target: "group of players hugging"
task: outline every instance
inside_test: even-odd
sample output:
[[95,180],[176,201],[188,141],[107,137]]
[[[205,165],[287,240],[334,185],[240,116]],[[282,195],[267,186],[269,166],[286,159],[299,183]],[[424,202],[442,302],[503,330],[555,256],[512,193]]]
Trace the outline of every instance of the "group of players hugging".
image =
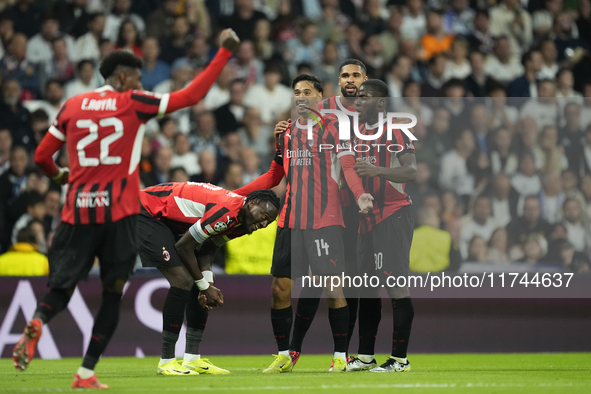
[[[198,103],[208,91],[240,42],[233,29],[222,31],[219,51],[207,68],[184,89],[166,95],[142,91],[141,78],[142,60],[129,52],[117,51],[105,58],[99,68],[106,84],[97,90],[68,99],[34,154],[37,165],[59,184],[68,185],[62,219],[49,254],[49,292],[40,299],[34,315],[14,349],[13,359],[16,369],[25,370],[32,359],[44,325],[66,307],[78,282],[86,278],[97,256],[104,291],[88,348],[72,384],[72,388],[108,388],[98,381],[94,369],[117,326],[123,288],[132,273],[138,252],[144,267],[156,267],[171,284],[163,308],[162,352],[156,373],[166,375],[230,374],[199,355],[199,349],[210,309],[224,303],[222,292],[215,286],[211,266],[216,250],[230,240],[266,227],[279,217],[271,271],[273,275],[271,321],[279,352],[264,373],[291,372],[299,359],[304,337],[316,313],[323,291],[327,299],[335,349],[330,371],[410,372],[407,349],[414,312],[408,287],[385,287],[393,308],[392,356],[379,367],[373,354],[382,311],[381,286],[356,289],[351,286],[302,287],[294,321],[291,302],[294,279],[304,275],[327,277],[344,274],[376,276],[385,285],[388,276],[407,275],[414,224],[410,198],[404,193],[404,183],[415,180],[416,166],[413,142],[399,130],[382,134],[364,149],[353,149],[384,130],[388,105],[388,87],[381,81],[367,78],[365,64],[350,58],[340,68],[341,95],[323,99],[323,84],[317,77],[303,74],[293,79],[293,119],[276,124],[276,154],[269,171],[241,189],[230,191],[205,183],[166,183],[140,190],[138,166],[146,121]],[[340,139],[338,115],[327,113],[318,121],[318,110],[342,111],[358,129],[348,140]],[[359,356],[348,358],[348,346],[359,313]],[[174,350],[183,322],[187,324],[184,360],[176,360]],[[58,168],[52,157],[66,142],[71,168]],[[285,177],[287,190],[283,206],[272,189]]]

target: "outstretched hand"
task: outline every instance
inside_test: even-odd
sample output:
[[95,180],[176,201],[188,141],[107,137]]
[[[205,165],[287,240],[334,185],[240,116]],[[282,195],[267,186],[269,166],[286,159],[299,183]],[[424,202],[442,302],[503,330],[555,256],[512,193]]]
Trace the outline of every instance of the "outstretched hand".
[[237,49],[240,43],[240,40],[235,32],[230,28],[229,28],[222,31],[220,35],[220,42],[223,47],[233,52]]

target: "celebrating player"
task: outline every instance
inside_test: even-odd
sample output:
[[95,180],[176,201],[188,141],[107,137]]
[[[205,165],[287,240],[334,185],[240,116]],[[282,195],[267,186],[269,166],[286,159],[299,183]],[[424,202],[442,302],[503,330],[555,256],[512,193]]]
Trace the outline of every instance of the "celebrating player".
[[[133,269],[138,250],[136,224],[139,211],[139,163],[145,124],[148,120],[196,104],[207,92],[238,45],[240,40],[231,29],[226,29],[220,35],[222,47],[205,71],[182,90],[169,94],[159,95],[142,91],[141,78],[142,60],[133,54],[123,51],[114,52],[103,60],[99,69],[107,84],[92,92],[79,95],[66,101],[35,153],[35,161],[45,174],[61,184],[69,184],[61,223],[56,232],[49,255],[50,272],[49,281],[50,292],[41,299],[32,320],[26,326],[22,337],[14,348],[13,361],[17,370],[24,370],[31,360],[45,324],[66,307],[78,282],[86,277],[94,262],[95,256],[99,257],[104,291],[102,303],[96,318],[89,346],[81,366],[74,377],[72,388],[107,388],[98,381],[94,369],[117,326],[122,290]],[[51,156],[66,142],[72,171],[57,168]]]
[[[199,304],[198,299],[200,292],[207,297],[208,304],[223,305],[223,297],[220,291],[214,287],[211,266],[216,249],[229,240],[266,227],[277,218],[280,206],[279,199],[272,190],[259,190],[249,193],[246,197],[210,184],[187,182],[183,183],[166,183],[145,189],[140,192],[140,200],[143,208],[138,221],[138,232],[140,243],[140,257],[144,267],[156,267],[171,284],[163,308],[162,354],[156,373],[163,375],[226,374],[230,372],[215,366],[199,356],[199,347],[209,312]],[[175,347],[186,311],[187,320],[186,349],[182,365],[175,359]]]
[[[339,140],[336,117],[325,116],[326,128],[316,125],[312,129],[313,140],[308,140],[308,122],[312,122],[309,108],[317,108],[323,91],[321,80],[311,75],[300,75],[293,80],[292,86],[299,117],[278,140],[278,150],[270,172],[235,192],[242,193],[259,187],[267,175],[274,180],[265,187],[271,187],[279,182],[285,173],[288,183],[285,203],[279,219],[271,272],[273,276],[271,320],[279,352],[274,361],[263,373],[290,372],[293,366],[289,351],[289,341],[293,316],[291,302],[292,276],[307,275],[309,267],[314,275],[332,276],[344,272],[344,248],[342,234],[343,222],[339,186],[339,163],[361,211],[365,212],[371,208],[372,196],[364,192],[356,171],[351,171],[354,164],[354,154],[343,147],[349,142]],[[333,360],[336,372],[347,371],[346,359],[348,308],[341,288],[323,287],[329,303],[329,318],[335,345]],[[330,144],[336,149],[319,149]]]
[[361,218],[360,227],[358,258],[360,262],[360,273],[380,277],[380,283],[386,287],[391,300],[393,312],[392,356],[378,368],[374,354],[375,340],[381,316],[380,287],[364,290],[375,290],[375,294],[366,294],[360,301],[359,332],[359,354],[348,363],[350,371],[369,370],[373,372],[403,372],[410,371],[410,364],[407,359],[407,350],[414,313],[408,286],[402,287],[389,287],[387,280],[388,276],[408,276],[410,249],[413,235],[414,223],[410,197],[404,191],[405,183],[414,181],[416,177],[416,164],[413,142],[400,130],[393,130],[393,140],[389,140],[385,128],[386,116],[382,116],[384,124],[379,122],[381,113],[385,113],[388,102],[388,89],[386,84],[380,80],[370,79],[362,84],[359,91],[356,107],[360,120],[360,133],[367,136],[376,135],[381,126],[383,133],[377,140],[367,141],[355,137],[354,144],[369,146],[371,149],[358,149],[355,169],[363,179],[365,189],[375,196],[373,210]]

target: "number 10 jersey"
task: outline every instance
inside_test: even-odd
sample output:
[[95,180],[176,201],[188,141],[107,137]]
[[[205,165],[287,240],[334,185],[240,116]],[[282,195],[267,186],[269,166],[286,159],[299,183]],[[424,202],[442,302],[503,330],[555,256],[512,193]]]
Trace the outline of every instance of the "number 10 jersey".
[[71,224],[98,224],[115,222],[128,216],[140,213],[138,165],[140,161],[145,124],[150,119],[157,116],[162,117],[166,112],[169,95],[130,90],[120,93],[107,85],[93,91],[73,97],[65,102],[48,132],[57,138],[67,143],[70,171],[68,188],[62,213],[62,221]]

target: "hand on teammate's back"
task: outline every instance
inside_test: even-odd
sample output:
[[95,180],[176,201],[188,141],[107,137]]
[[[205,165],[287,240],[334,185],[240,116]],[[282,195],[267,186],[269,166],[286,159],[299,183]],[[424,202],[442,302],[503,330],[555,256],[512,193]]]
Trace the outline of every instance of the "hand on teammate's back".
[[274,134],[275,138],[277,138],[288,129],[291,122],[291,118],[286,121],[281,121],[277,123],[275,127]]
[[372,195],[368,193],[363,193],[359,198],[357,202],[360,209],[359,213],[366,214],[373,208],[373,199],[374,199]]
[[220,40],[221,46],[233,52],[237,49],[240,43],[240,40],[235,32],[230,28],[223,30],[221,34],[220,35]]
[[209,306],[222,306],[223,304],[223,295],[219,289],[212,285],[211,285],[205,290],[201,292],[206,296],[207,300],[206,304]]

